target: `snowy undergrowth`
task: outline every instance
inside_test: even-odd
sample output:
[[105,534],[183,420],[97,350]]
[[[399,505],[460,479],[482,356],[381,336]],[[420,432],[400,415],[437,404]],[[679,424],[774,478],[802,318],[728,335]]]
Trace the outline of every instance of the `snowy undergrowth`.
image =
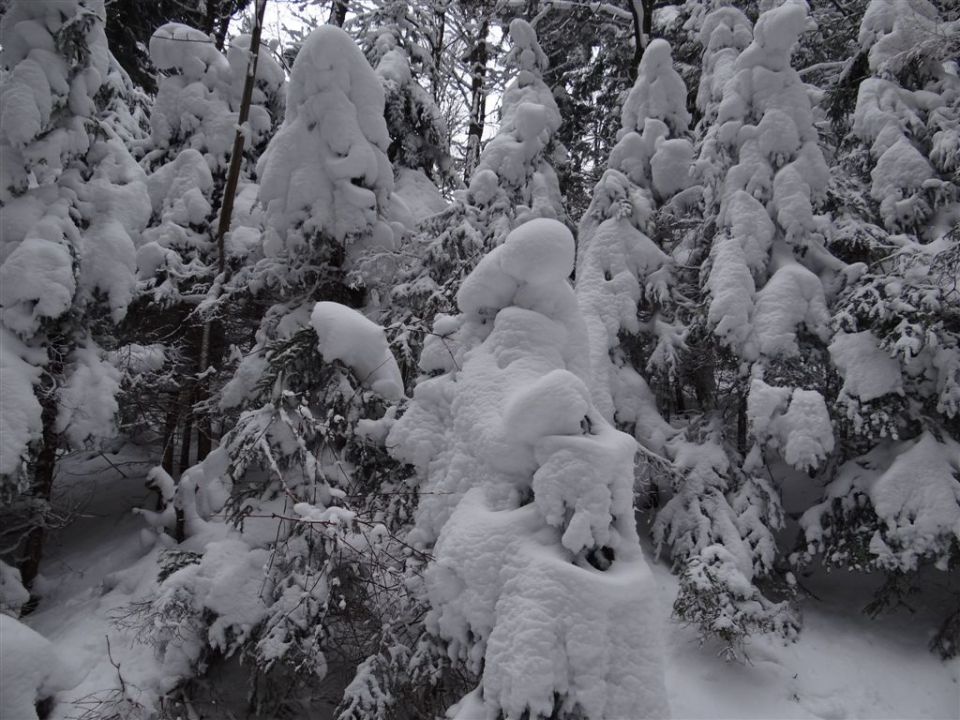
[[[943,663],[926,650],[926,639],[936,626],[942,598],[933,593],[914,613],[903,610],[873,621],[856,610],[869,600],[878,577],[836,571],[801,580],[821,599],[807,602],[804,631],[796,643],[786,645],[770,637],[756,636],[747,645],[747,663],[723,663],[717,658],[718,644],[699,645],[695,629],[659,618],[665,623],[665,671],[667,698],[674,718],[708,719],[881,718],[955,718],[960,682],[960,660]],[[51,538],[51,550],[42,567],[44,602],[23,622],[51,642],[50,655],[43,657],[45,669],[61,664],[54,678],[62,687],[50,717],[67,720],[121,698],[119,676],[131,686],[133,697],[144,703],[161,678],[152,647],[138,642],[132,633],[120,633],[112,621],[119,610],[138,597],[155,591],[156,552],[145,553],[138,539],[141,525],[127,510],[145,500],[141,476],[124,462],[138,459],[125,453],[109,458],[130,476],[123,478],[101,459],[91,463],[67,463],[65,493],[80,492],[80,480],[96,477],[96,489],[81,491],[83,517]],[[661,608],[667,608],[677,592],[677,580],[662,563],[651,566]],[[12,705],[8,693],[20,691],[26,665],[19,661],[14,682],[4,661],[2,689],[4,718]],[[210,720],[227,720],[231,715],[204,707]],[[2,630],[5,655],[13,636]],[[110,663],[105,637],[111,636],[110,654],[120,669]],[[57,682],[42,687],[54,691]]]

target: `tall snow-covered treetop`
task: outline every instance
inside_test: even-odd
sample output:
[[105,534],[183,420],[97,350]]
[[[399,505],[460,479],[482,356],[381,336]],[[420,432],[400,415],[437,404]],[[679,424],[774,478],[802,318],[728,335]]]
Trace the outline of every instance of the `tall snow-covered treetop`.
[[291,74],[285,119],[260,160],[261,200],[267,211],[267,232],[263,249],[268,259],[284,263],[285,271],[300,277],[277,277],[278,282],[297,282],[316,265],[317,257],[331,251],[330,244],[342,246],[351,260],[357,260],[368,251],[394,248],[394,232],[382,218],[393,184],[393,173],[386,153],[390,142],[384,117],[384,94],[382,85],[353,41],[341,29],[325,25],[312,33],[301,48]]

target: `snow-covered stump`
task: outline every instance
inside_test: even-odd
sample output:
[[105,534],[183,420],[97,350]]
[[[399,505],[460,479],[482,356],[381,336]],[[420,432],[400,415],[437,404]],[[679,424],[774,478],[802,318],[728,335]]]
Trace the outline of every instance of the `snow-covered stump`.
[[426,628],[445,643],[449,657],[479,678],[479,686],[456,707],[460,717],[574,716],[587,717],[664,717],[668,712],[663,687],[655,588],[638,544],[633,511],[633,439],[611,427],[590,399],[586,327],[568,278],[575,262],[571,233],[556,220],[539,219],[519,226],[468,275],[458,294],[459,316],[439,318],[421,364],[425,371],[444,369],[445,375],[422,379],[407,413],[393,426],[386,443],[395,455],[417,467],[421,499],[410,541],[433,551],[424,575],[423,594],[429,605]]

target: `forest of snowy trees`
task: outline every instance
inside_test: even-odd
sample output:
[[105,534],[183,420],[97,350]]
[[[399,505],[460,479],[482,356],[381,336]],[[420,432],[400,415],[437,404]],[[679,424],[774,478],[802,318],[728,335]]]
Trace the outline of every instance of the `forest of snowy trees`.
[[[734,717],[955,717],[960,704],[960,1],[944,0],[0,0],[0,715],[4,719],[330,718],[335,720]],[[843,659],[852,668],[890,641],[903,653],[889,662],[932,703],[894,706],[896,686],[878,684],[867,704],[806,676],[831,655],[830,638],[873,648]],[[678,656],[739,681],[759,665],[789,662],[779,710],[744,691],[739,709],[692,710],[691,696],[719,703]]]

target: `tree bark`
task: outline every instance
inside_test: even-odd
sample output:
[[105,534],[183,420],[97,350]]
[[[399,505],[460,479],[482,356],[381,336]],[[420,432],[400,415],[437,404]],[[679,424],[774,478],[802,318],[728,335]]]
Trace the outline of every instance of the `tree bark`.
[[478,33],[478,37],[468,57],[471,68],[471,98],[470,121],[468,129],[467,151],[465,160],[464,175],[464,182],[468,183],[479,158],[480,148],[485,121],[486,103],[485,82],[489,57],[487,42],[489,30],[489,20],[485,17],[481,22]]
[[652,19],[656,0],[627,0],[630,12],[633,19],[634,39],[635,46],[632,66],[630,70],[630,82],[636,81],[639,65],[646,47],[648,39],[652,34]]
[[441,68],[443,57],[443,46],[445,33],[446,17],[445,9],[441,8],[437,8],[434,12],[436,20],[436,32],[432,42],[431,52],[432,61],[431,82],[434,102],[439,106],[441,101],[442,91],[442,79]]
[[[56,469],[59,437],[55,429],[58,407],[56,392],[51,392],[49,396],[42,401],[42,446],[35,461],[31,491],[31,496],[46,505],[51,498]],[[26,538],[24,549],[24,558],[20,565],[21,581],[26,588],[30,589],[38,574],[46,531],[44,522],[42,518],[29,532]],[[51,368],[51,374],[61,375],[62,367],[58,370]]]
[[342,28],[345,21],[348,8],[347,0],[334,0],[328,21],[328,24],[332,24]]

